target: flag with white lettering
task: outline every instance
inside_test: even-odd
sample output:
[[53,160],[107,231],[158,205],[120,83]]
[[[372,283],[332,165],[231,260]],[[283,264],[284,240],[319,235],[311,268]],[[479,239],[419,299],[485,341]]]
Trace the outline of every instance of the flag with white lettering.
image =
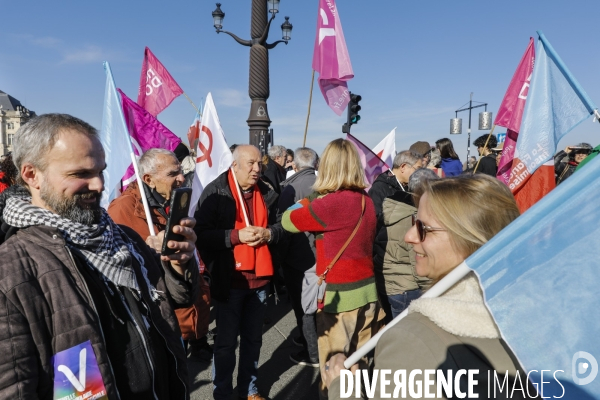
[[526,100],[534,67],[535,51],[534,41],[531,37],[528,46],[512,78],[503,100],[499,108],[494,124],[500,126],[506,127],[508,131],[506,137],[503,148],[501,159],[498,166],[497,178],[508,185],[517,141]]
[[382,141],[375,146],[372,150],[380,159],[384,161],[388,168],[392,168],[394,158],[396,154],[396,147],[395,140],[396,128],[394,128]]
[[319,12],[317,24],[317,30],[314,47],[312,69],[319,73],[318,83],[325,100],[329,106],[337,115],[341,115],[350,100],[347,81],[354,77],[349,55],[346,45],[338,10],[334,0],[319,0]]
[[233,161],[233,156],[227,144],[226,139],[210,92],[206,99],[199,131],[199,136],[198,145],[196,149],[196,167],[194,179],[192,186],[193,191],[192,194],[189,215],[193,217],[199,199],[205,187],[222,173],[229,169]]
[[140,80],[137,103],[155,117],[167,107],[168,107],[175,98],[183,93],[183,91],[161,62],[155,56],[147,46],[145,52]]
[[537,44],[535,64],[525,107],[523,119],[521,124],[515,157],[509,183],[509,187],[513,193],[519,191],[539,166],[549,161],[556,151],[557,144],[565,135],[591,115],[597,108],[554,50],[541,31],[538,31],[539,37]]
[[[172,151],[177,147],[182,140],[172,132],[146,110],[127,97],[120,89],[117,89],[121,97],[123,113],[128,129],[135,154],[139,157],[146,151],[152,148],[160,148]],[[124,188],[136,179],[135,173],[132,163],[122,179]]]
[[366,181],[368,184],[367,192],[369,190],[372,184],[379,175],[389,169],[385,162],[380,158],[370,149],[352,135],[348,133],[346,139],[353,143],[357,149],[363,168],[364,168]]

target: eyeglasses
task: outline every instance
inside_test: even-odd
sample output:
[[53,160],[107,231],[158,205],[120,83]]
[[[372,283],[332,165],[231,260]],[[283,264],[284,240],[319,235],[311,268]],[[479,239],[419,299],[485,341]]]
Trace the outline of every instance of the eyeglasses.
[[446,229],[433,227],[425,225],[424,225],[422,221],[416,218],[416,214],[412,214],[412,225],[416,225],[417,230],[419,237],[420,242],[424,241],[428,232],[439,231],[446,231]]

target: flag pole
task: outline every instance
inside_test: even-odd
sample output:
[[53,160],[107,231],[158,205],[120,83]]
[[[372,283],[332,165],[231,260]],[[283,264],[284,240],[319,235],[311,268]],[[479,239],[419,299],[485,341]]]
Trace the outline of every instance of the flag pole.
[[[494,130],[496,125],[494,124],[486,140],[484,147],[484,149],[487,148],[488,143]],[[482,157],[480,157],[473,171],[473,174],[477,173],[476,172]],[[467,162],[468,164],[468,159]]]
[[310,89],[310,93],[308,105],[308,110],[304,135],[303,146],[304,148],[306,144],[307,131],[309,122],[309,121],[311,106],[313,89],[314,81],[315,70],[313,69]]
[[201,117],[202,117],[202,115],[198,108],[196,106],[193,102],[187,95],[185,92],[182,92],[182,93],[194,108]]
[[230,170],[233,176],[235,183],[237,195],[239,199],[241,204],[244,217],[246,224],[246,226],[250,226],[250,225],[245,205],[245,201],[241,193],[239,185],[237,179],[233,170],[233,167],[230,167]]
[[[438,297],[444,293],[472,271],[467,265],[465,261],[464,261],[455,268],[437,283],[424,293],[420,298],[433,298]],[[380,338],[393,326],[399,322],[408,315],[408,309],[406,309],[381,330],[366,343],[358,349],[344,361],[344,367],[348,369],[375,348]]]
[[129,134],[129,130],[125,121],[122,106],[122,102],[120,94],[116,91],[116,87],[114,84],[114,80],[109,62],[105,62],[104,65],[112,81],[112,87],[119,102],[120,116],[124,131],[127,136],[127,142],[129,145],[130,155],[133,165],[137,182],[140,192],[148,225],[150,236],[156,236],[156,235],[152,221],[151,215],[144,189],[142,181],[139,174],[139,170],[130,135]]

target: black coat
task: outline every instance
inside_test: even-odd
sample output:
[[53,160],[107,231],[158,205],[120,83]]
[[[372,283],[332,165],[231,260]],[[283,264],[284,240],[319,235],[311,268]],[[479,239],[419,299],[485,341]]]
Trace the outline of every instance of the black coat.
[[368,192],[369,195],[373,201],[376,214],[378,218],[381,216],[383,202],[385,198],[394,194],[398,191],[403,189],[397,179],[390,169],[378,176]]
[[[231,231],[235,228],[236,208],[236,203],[228,183],[228,170],[219,176],[205,188],[198,203],[197,209],[194,216],[196,220],[195,231],[197,235],[196,246],[200,253],[201,257],[211,274],[211,296],[220,301],[228,301],[231,284],[232,274],[235,269],[235,263],[231,238]],[[266,184],[259,180],[257,184],[265,202],[268,212],[268,226],[272,232],[272,238],[269,248],[273,255],[275,246],[283,233],[283,228],[277,223],[276,218],[278,194]]]
[[285,180],[286,174],[285,169],[269,157],[266,166],[266,170],[263,175],[263,179],[264,178],[270,183],[271,183],[276,193],[280,195],[281,191],[280,184]]
[[[0,399],[53,399],[53,374],[52,355],[87,341],[91,342],[109,399],[118,398],[115,373],[110,364],[117,363],[134,368],[139,360],[140,351],[123,351],[127,356],[120,360],[108,360],[107,345],[99,312],[92,299],[89,288],[63,237],[57,229],[46,226],[33,226],[19,230],[0,247],[0,349]],[[149,282],[159,291],[166,294],[158,303],[151,299],[139,264],[134,260],[132,264],[144,303],[149,307],[152,324],[163,338],[167,356],[167,364],[163,368],[170,383],[170,399],[189,399],[190,391],[185,353],[181,344],[181,333],[173,309],[175,305],[183,306],[193,303],[198,292],[197,268],[190,268],[191,278],[184,282],[168,270],[160,266],[159,256],[131,229],[121,226],[125,233],[134,241],[144,260]],[[123,337],[119,344],[126,348],[131,342],[131,338]],[[129,386],[134,392],[137,388],[138,382],[130,379]],[[135,361],[126,357],[136,357]]]
[[497,169],[496,158],[492,153],[481,158],[476,172],[486,174],[496,178]]

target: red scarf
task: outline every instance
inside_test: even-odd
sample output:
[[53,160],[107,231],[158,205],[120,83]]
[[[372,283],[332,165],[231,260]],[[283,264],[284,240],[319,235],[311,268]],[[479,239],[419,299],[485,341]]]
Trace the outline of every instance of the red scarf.
[[[263,244],[256,247],[252,247],[243,243],[234,246],[235,269],[242,271],[255,271],[257,277],[273,276],[273,268],[271,255],[267,245]],[[252,204],[253,210],[254,226],[265,228],[267,227],[267,209],[263,197],[256,184],[252,187],[253,193]],[[246,208],[246,202],[240,198],[237,185],[234,179],[232,170],[230,169],[228,176],[229,187],[233,195],[236,205],[236,212],[235,229],[240,230],[247,227],[242,207]]]

